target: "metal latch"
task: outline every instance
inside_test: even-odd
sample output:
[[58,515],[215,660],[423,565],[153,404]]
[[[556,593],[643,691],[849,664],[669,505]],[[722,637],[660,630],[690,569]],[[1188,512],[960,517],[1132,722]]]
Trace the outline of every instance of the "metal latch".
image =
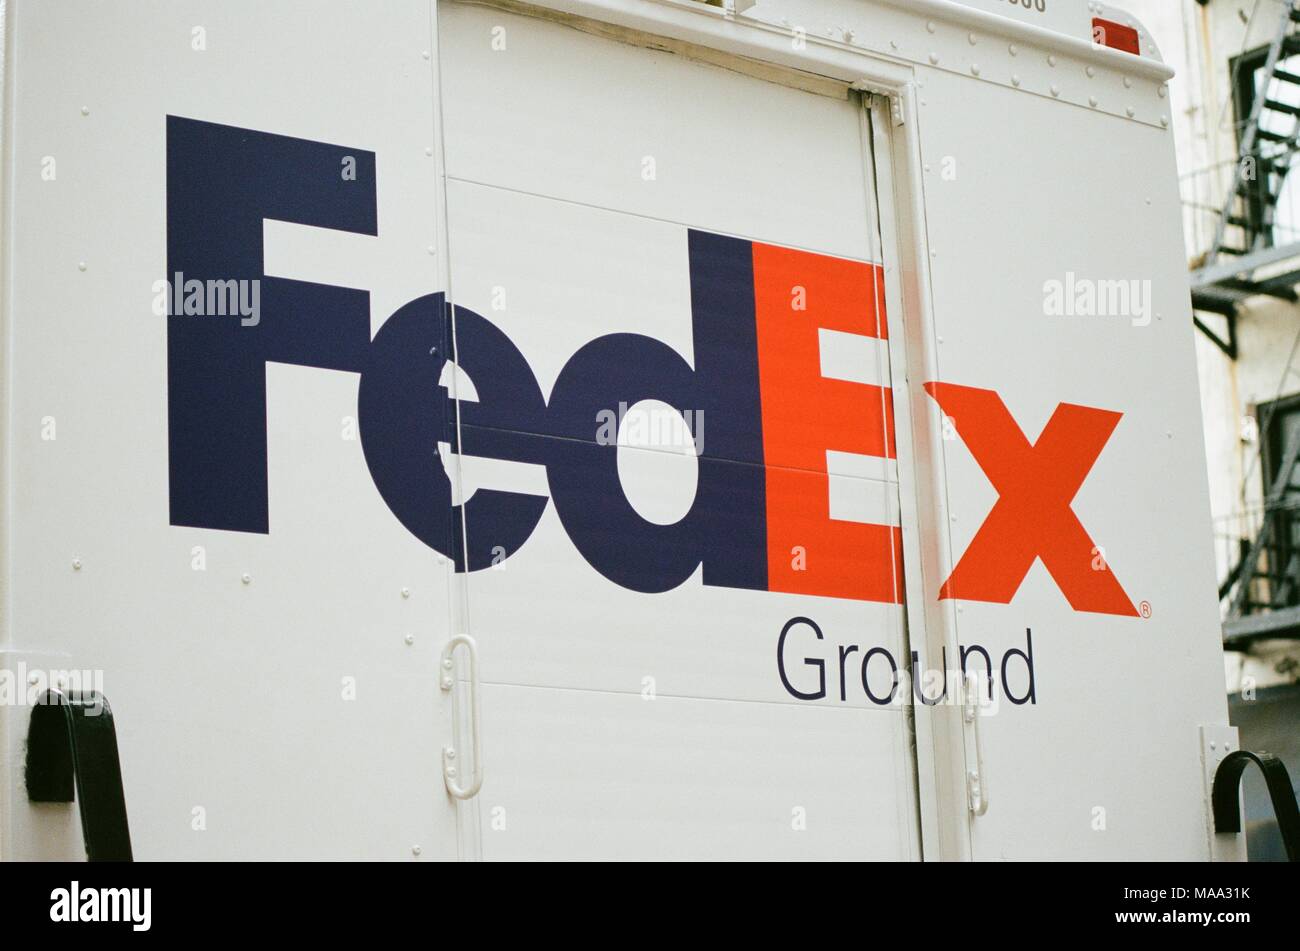
[[968,803],[971,813],[976,817],[987,814],[989,803],[987,773],[984,761],[980,724],[981,710],[984,705],[984,698],[979,676],[973,673],[967,676],[964,682],[964,718],[966,723],[970,725],[973,733],[976,755],[976,767],[967,774]]

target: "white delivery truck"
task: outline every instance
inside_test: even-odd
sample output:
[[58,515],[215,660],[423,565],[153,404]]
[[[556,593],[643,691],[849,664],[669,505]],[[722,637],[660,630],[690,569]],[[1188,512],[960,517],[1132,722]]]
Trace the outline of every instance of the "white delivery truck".
[[[1242,856],[1240,836],[1214,831],[1209,793],[1215,766],[1236,743],[1226,711],[1189,305],[1164,66],[1147,32],[1126,13],[1089,0],[638,0],[10,1],[4,6],[3,327],[0,851],[6,859],[118,857],[122,797],[135,858],[419,858],[1211,859]],[[79,813],[41,702],[62,699],[78,743]]]

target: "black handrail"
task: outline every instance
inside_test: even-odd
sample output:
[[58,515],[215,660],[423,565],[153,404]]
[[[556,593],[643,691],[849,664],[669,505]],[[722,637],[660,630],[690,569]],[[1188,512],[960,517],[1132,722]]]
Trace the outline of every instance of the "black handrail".
[[27,737],[26,786],[30,802],[78,802],[86,853],[89,861],[132,861],[132,854],[118,750],[112,714],[107,700],[97,692],[66,693],[56,690],[45,691],[33,708]]
[[1300,862],[1300,811],[1288,772],[1280,759],[1266,752],[1256,753],[1246,750],[1236,750],[1227,755],[1216,770],[1212,787],[1212,801],[1215,830],[1220,833],[1237,833],[1241,832],[1240,813],[1240,780],[1247,765],[1253,762],[1259,766],[1264,775],[1288,858],[1292,862]]

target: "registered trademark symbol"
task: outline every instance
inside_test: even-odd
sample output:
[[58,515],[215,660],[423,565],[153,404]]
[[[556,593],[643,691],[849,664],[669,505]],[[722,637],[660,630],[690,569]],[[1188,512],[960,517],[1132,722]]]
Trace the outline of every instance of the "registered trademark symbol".
[[1139,611],[1143,618],[1150,618],[1152,613],[1152,608],[1150,602],[1143,600],[1145,601],[1140,602]]

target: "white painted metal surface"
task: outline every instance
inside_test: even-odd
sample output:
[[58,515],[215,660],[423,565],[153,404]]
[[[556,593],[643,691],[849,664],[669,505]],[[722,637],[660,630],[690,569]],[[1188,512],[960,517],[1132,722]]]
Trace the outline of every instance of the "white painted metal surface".
[[[646,334],[691,360],[702,317],[692,311],[688,227],[866,261],[879,260],[858,101],[842,86],[836,95],[819,95],[500,10],[452,4],[441,11],[453,300],[490,320],[520,349],[548,397],[564,364],[592,339],[615,332]],[[834,642],[906,650],[898,605],[706,587],[697,573],[675,590],[654,595],[624,589],[597,574],[577,549],[551,506],[523,549],[496,567],[470,574],[468,619],[482,650],[492,776],[510,776],[509,786],[486,786],[481,802],[484,855],[511,858],[540,854],[530,831],[574,810],[575,768],[591,770],[586,783],[598,797],[584,808],[590,830],[571,839],[575,855],[697,854],[691,840],[715,854],[901,858],[917,855],[911,763],[906,755],[881,756],[871,751],[907,749],[905,707],[875,709],[859,687],[846,695],[851,707],[819,741],[824,756],[805,762],[793,784],[754,781],[788,761],[822,719],[783,688],[773,663],[781,625],[794,616],[813,616],[829,640],[821,650],[799,645],[833,670]],[[697,453],[645,445],[618,449],[623,490],[633,482],[680,514],[696,496]],[[855,520],[897,524],[895,483],[862,477],[857,455],[830,456],[831,491]],[[533,736],[523,761],[509,740],[532,720],[606,719],[614,730],[584,742],[578,755],[568,727]],[[696,827],[703,806],[657,819],[666,780],[735,819],[712,840]],[[873,774],[873,809],[819,798],[844,769]],[[857,373],[878,382],[888,379],[888,354],[868,337],[825,339],[823,364],[863,342],[870,365]],[[523,488],[530,474],[519,464],[471,460],[485,487]],[[732,725],[690,754],[692,718]],[[655,780],[645,748],[675,749],[683,760]],[[719,758],[751,777],[727,787],[703,760]],[[712,421],[705,411],[702,447],[711,456]],[[511,819],[503,834],[491,827],[497,808]],[[632,750],[616,739],[622,730],[640,737]],[[619,788],[613,796],[597,777],[607,773]],[[533,473],[531,484],[546,492],[545,474]],[[504,51],[490,44],[494,29],[502,31]],[[583,69],[555,69],[553,63],[580,63]],[[620,79],[593,84],[592,73]],[[495,90],[515,91],[502,103]]]
[[[1010,106],[1015,93],[938,75],[927,79],[921,113],[922,150],[933,171],[926,179],[926,218],[932,257],[937,364],[940,380],[996,390],[1028,439],[1036,440],[1061,401],[1124,414],[1071,505],[1134,605],[1151,616],[1128,618],[1074,611],[1040,561],[1032,566],[1010,606],[958,600],[957,634],[968,640],[974,631],[1001,652],[1026,645],[1025,629],[1032,629],[1035,668],[1044,679],[1033,717],[1005,711],[985,722],[986,761],[995,776],[1018,775],[1020,783],[999,785],[998,805],[971,827],[975,857],[1130,854],[1204,858],[1196,751],[1199,723],[1224,722],[1213,573],[1205,546],[1205,473],[1182,257],[1174,223],[1178,199],[1172,175],[1138,176],[1136,168],[1168,168],[1173,158],[1166,132],[1129,125],[1123,150],[1097,149],[1113,120],[1076,107],[1051,136],[993,137],[970,149],[976,116]],[[965,443],[945,442],[944,458],[953,562],[965,551],[998,496]],[[1109,316],[1045,316],[1044,283],[1072,275],[1081,280],[1135,280],[1150,293],[1147,311]],[[1045,128],[1057,111],[1049,102],[1032,98],[1015,105],[1030,127]],[[1033,208],[1040,208],[1051,239],[1026,228]],[[954,181],[939,174],[946,155],[958,162]],[[1057,801],[1051,809],[1036,805],[1044,795]],[[1014,190],[1015,202],[990,200]]]
[[[402,303],[437,286],[438,179],[426,148],[434,139],[431,63],[420,55],[434,42],[429,5],[412,0],[367,11],[341,3],[330,17],[315,3],[10,3],[7,127],[5,300],[9,518],[4,521],[8,649],[64,655],[68,667],[100,669],[116,716],[132,835],[137,858],[407,858],[457,855],[454,810],[443,794],[439,750],[451,739],[450,703],[441,699],[434,672],[451,627],[451,572],[391,517],[375,491],[356,440],[357,376],[277,363],[266,365],[270,533],[264,535],[172,526],[168,514],[167,318],[153,313],[154,285],[167,271],[166,116],[174,115],[374,150],[380,159],[378,237],[268,223],[267,272],[367,289],[376,326]],[[21,831],[39,812],[15,796],[7,817],[16,857],[56,857]],[[55,180],[40,177],[46,155],[57,161]],[[192,49],[193,28],[206,30],[206,50]],[[6,756],[7,775],[22,776],[21,759]]]
[[[1162,64],[1143,33],[1142,57],[1092,45],[1093,4],[1004,2],[771,0],[736,14],[687,0],[549,0],[532,7],[454,3],[9,4],[5,118],[4,666],[25,650],[100,671],[117,715],[133,837],[140,858],[1209,858],[1200,728],[1225,724],[1196,395]],[[178,445],[169,442],[169,386],[202,362],[168,364],[168,335],[189,332],[150,307],[171,256],[208,254],[230,216],[260,220],[266,312],[208,361],[281,333],[265,364],[268,525],[239,532],[176,517]],[[247,130],[245,146],[330,159],[241,181],[236,143],[229,206],[207,210],[211,234],[168,234],[168,190],[190,197],[203,153],[168,167],[169,116]],[[1076,467],[1074,492],[1014,485],[977,437],[1010,439],[1004,418],[939,411],[937,399],[993,390],[1030,445],[1064,402],[1120,417],[1089,459],[1024,455],[1044,485]],[[27,805],[15,780],[23,711],[5,708],[1,845],[9,858],[76,852],[76,837]],[[992,660],[992,702],[967,719],[959,681],[937,703],[887,702],[890,665],[960,674],[962,649]],[[1025,559],[1006,535],[975,584],[941,591],[999,505],[999,494],[1037,498],[1039,519],[1019,515],[1030,562],[1008,595],[1005,562]],[[1133,280],[1132,314],[1055,316],[1049,287]],[[374,233],[310,223],[357,198],[337,169],[358,156],[374,190]],[[369,338],[350,351],[326,333],[340,286],[368,292]],[[1093,599],[1065,513],[1077,518],[1128,609]],[[285,306],[290,280],[324,288],[312,309]],[[445,329],[437,293],[456,308]]]

